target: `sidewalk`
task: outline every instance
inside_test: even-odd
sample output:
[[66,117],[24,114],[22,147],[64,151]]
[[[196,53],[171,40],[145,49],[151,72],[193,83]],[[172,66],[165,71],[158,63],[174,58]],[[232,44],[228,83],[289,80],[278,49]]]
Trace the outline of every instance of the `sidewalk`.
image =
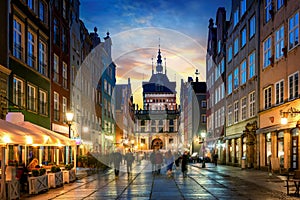
[[[225,175],[235,177],[237,177],[243,180],[253,183],[262,187],[281,192],[285,194],[287,193],[284,180],[288,177],[277,174],[275,174],[269,175],[269,172],[253,169],[242,169],[238,167],[229,166],[225,165],[218,165],[217,167],[212,163],[206,163],[206,167],[205,170],[212,171]],[[202,163],[194,163],[190,165],[192,165],[197,167],[202,168]]]

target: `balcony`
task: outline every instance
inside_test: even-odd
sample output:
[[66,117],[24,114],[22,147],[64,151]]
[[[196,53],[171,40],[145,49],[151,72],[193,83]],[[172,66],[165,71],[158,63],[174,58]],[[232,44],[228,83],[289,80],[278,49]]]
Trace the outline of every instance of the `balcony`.
[[154,119],[175,119],[179,118],[180,112],[179,110],[136,110],[135,113],[135,117],[136,115],[137,119],[145,120]]

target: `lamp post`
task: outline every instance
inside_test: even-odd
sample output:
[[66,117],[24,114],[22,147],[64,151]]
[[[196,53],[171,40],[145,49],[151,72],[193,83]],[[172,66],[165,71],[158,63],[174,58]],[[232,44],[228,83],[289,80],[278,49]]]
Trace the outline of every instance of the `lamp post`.
[[69,138],[71,138],[71,127],[74,115],[74,113],[72,112],[68,112],[66,113],[67,123],[69,127]]
[[205,141],[206,133],[205,132],[201,132],[202,146],[203,153],[203,157],[202,168],[203,168],[207,167],[205,165]]
[[135,141],[132,139],[131,142],[131,150],[133,153],[134,143]]

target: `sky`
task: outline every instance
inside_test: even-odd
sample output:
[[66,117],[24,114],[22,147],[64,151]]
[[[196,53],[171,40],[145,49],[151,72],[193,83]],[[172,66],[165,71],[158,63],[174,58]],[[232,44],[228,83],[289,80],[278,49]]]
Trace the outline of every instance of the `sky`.
[[227,14],[227,20],[229,20],[231,5],[231,0],[159,0],[80,0],[80,17],[83,21],[87,29],[92,32],[96,26],[102,42],[108,31],[112,40],[112,57],[117,66],[117,84],[127,83],[128,78],[130,78],[135,102],[139,102],[141,97],[142,89],[142,81],[147,81],[150,79],[152,67],[152,57],[155,70],[158,50],[160,45],[161,52],[167,71],[167,75],[171,81],[177,81],[177,92],[179,95],[181,78],[186,82],[189,76],[195,78],[195,72],[197,68],[199,72],[199,81],[205,81],[206,73],[205,66],[208,26],[209,19],[213,18],[215,22],[217,9],[220,7],[225,7]]

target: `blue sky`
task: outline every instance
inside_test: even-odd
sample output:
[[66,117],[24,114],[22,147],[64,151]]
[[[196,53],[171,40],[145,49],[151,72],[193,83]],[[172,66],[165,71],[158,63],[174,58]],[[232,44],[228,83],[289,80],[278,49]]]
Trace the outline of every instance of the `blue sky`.
[[117,65],[117,83],[126,83],[129,76],[134,86],[133,90],[140,91],[141,81],[149,80],[151,74],[152,56],[156,60],[159,41],[160,40],[162,55],[166,59],[167,65],[167,74],[172,81],[176,80],[178,83],[182,79],[187,82],[187,76],[193,76],[196,69],[200,72],[200,80],[205,81],[205,67],[206,47],[208,28],[208,23],[210,18],[215,19],[218,7],[225,7],[227,14],[227,20],[229,20],[231,5],[231,0],[159,0],[81,0],[80,11],[80,17],[84,22],[89,31],[93,31],[95,25],[98,29],[98,34],[101,36],[102,40],[108,30],[113,41],[112,54],[114,60]]

